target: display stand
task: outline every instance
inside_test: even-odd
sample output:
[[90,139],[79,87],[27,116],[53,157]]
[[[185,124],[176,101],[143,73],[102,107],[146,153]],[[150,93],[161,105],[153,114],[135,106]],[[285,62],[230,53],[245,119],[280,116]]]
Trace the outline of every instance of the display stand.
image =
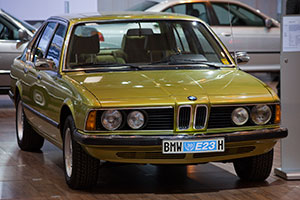
[[300,88],[299,90],[300,82],[300,15],[287,15],[289,16],[284,16],[281,25],[281,45],[282,43],[281,52],[281,94],[282,126],[287,127],[289,132],[289,136],[281,141],[281,168],[275,169],[275,174],[288,180],[293,180],[300,179],[300,108]]

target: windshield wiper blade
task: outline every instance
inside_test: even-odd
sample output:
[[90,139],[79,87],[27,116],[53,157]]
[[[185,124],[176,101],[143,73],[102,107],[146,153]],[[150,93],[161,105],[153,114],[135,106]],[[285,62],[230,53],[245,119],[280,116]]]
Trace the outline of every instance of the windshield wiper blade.
[[140,70],[141,70],[141,67],[136,65],[128,64],[112,63],[83,63],[85,64],[81,64],[72,66],[74,68],[87,67],[87,69],[91,70],[95,69],[93,70],[97,70],[100,68],[94,68],[97,67],[109,67],[107,68],[114,67],[122,67],[122,68],[126,67],[130,67],[131,69]]

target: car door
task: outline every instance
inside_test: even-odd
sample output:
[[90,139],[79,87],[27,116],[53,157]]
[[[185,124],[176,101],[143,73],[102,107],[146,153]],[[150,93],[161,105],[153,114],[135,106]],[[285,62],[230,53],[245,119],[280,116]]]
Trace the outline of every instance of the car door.
[[19,42],[18,32],[18,28],[11,23],[5,18],[1,15],[0,16],[0,88],[5,89],[5,88],[9,88],[10,82],[9,74],[10,72],[10,67],[12,63],[14,58],[21,54],[24,48],[24,46],[17,48],[17,42]]
[[61,81],[61,77],[59,73],[59,69],[61,56],[61,52],[63,47],[65,35],[67,30],[67,25],[62,23],[58,23],[55,28],[54,34],[48,46],[48,48],[43,58],[40,58],[35,61],[35,66],[40,65],[38,72],[37,71],[39,85],[33,95],[42,95],[45,100],[44,105],[38,106],[37,111],[46,116],[47,118],[46,123],[42,126],[40,130],[44,132],[50,136],[53,141],[59,144],[62,144],[60,133],[58,126],[60,118],[60,110],[64,100],[66,96],[70,96],[70,93],[68,93],[68,87],[63,85],[63,81]]
[[[217,25],[212,27],[213,29],[231,52],[238,51],[247,51],[251,58],[249,63],[241,68],[250,71],[258,71],[279,70],[280,48],[280,28],[275,26],[266,27],[266,18],[239,4],[231,3],[211,2],[212,15],[215,15],[217,20]],[[232,25],[232,28],[229,26]]]
[[24,69],[25,78],[23,79],[22,92],[22,96],[23,100],[25,109],[25,113],[27,117],[31,122],[33,126],[41,132],[45,134],[49,137],[53,134],[55,135],[57,133],[53,133],[53,129],[49,124],[51,121],[48,115],[50,109],[48,102],[48,96],[49,96],[46,85],[41,79],[41,75],[40,71],[37,66],[37,62],[41,59],[45,58],[47,51],[49,45],[56,28],[57,24],[56,22],[49,22],[44,25],[37,38],[31,50],[31,54],[30,58],[26,61],[26,65]]

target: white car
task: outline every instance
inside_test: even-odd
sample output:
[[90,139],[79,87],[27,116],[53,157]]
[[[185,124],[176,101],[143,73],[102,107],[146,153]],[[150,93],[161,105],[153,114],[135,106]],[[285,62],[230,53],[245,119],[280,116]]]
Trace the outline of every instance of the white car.
[[173,0],[161,1],[153,0],[140,3],[129,9],[131,11],[162,12],[168,12],[192,15],[201,19],[209,24],[222,41],[227,47],[232,54],[234,51],[241,52],[247,52],[251,59],[246,65],[239,66],[242,69],[249,72],[275,72],[275,76],[279,76],[280,64],[280,23],[255,9],[245,4],[232,0]]
[[0,94],[7,94],[10,88],[10,75],[9,77],[11,65],[13,62],[14,58],[18,56],[22,53],[28,42],[32,37],[36,29],[30,25],[25,22],[18,19],[1,9],[0,10]]

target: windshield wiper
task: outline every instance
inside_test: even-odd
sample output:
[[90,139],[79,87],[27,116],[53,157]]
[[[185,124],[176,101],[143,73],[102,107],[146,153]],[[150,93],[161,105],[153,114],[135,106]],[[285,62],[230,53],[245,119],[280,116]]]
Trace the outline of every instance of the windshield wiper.
[[[101,70],[107,68],[115,68],[117,69],[119,67],[124,68],[124,67],[128,68],[128,67],[135,70],[141,70],[141,67],[136,65],[128,64],[112,63],[83,63],[85,64],[81,64],[72,66],[72,68],[78,68],[85,67],[82,69],[91,70]],[[97,68],[97,67],[101,67],[102,68]]]

